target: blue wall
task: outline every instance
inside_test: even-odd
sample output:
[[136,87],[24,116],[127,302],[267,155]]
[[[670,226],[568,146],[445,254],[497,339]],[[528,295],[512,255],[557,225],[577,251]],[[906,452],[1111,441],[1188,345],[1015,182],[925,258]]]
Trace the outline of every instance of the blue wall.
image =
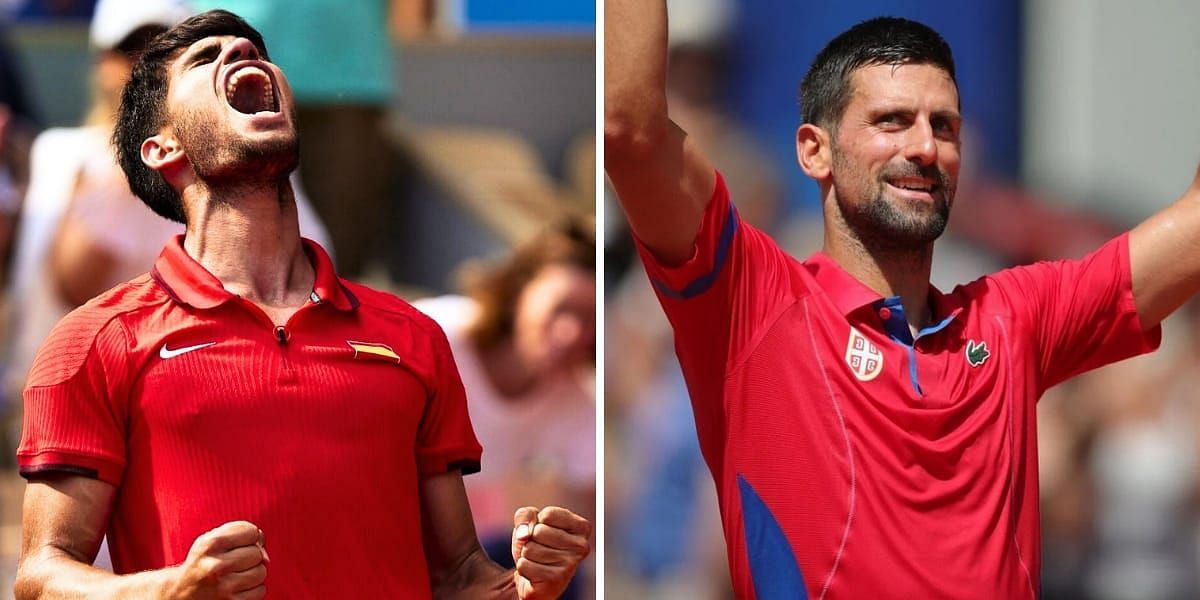
[[469,29],[476,30],[482,29],[561,30],[594,30],[596,17],[596,0],[466,0],[464,12]]

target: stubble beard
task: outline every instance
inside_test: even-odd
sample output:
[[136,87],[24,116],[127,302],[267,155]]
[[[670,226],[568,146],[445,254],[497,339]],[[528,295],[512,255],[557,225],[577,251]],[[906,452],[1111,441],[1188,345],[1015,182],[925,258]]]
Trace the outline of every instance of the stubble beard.
[[[839,212],[850,233],[867,248],[897,251],[924,250],[942,235],[948,222],[951,202],[955,192],[954,186],[947,175],[935,166],[922,168],[912,164],[886,169],[872,182],[872,186],[856,194],[847,179],[869,177],[847,161],[844,155],[835,147],[833,151],[834,192]],[[885,179],[906,175],[918,175],[935,178],[939,182],[938,189],[934,191],[932,204],[891,197]]]
[[228,129],[220,127],[213,119],[204,117],[197,111],[186,111],[181,114],[176,126],[180,140],[187,149],[188,157],[198,177],[213,189],[251,187],[262,184],[273,184],[282,179],[286,179],[298,164],[298,135],[273,137],[265,140],[250,140],[242,138]]

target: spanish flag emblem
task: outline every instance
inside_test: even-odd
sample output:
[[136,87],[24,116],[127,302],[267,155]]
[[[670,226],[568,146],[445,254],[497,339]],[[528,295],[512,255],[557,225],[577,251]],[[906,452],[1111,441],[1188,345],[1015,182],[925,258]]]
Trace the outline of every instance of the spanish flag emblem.
[[377,360],[400,363],[400,358],[391,347],[385,344],[379,343],[362,342],[347,340],[347,344],[354,350],[356,359]]

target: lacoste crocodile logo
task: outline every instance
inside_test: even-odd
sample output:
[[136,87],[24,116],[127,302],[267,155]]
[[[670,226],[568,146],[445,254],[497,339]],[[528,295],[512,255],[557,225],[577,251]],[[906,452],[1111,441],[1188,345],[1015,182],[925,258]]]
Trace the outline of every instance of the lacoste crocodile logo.
[[973,340],[968,340],[965,352],[966,360],[971,367],[977,367],[981,365],[990,357],[990,353],[986,346],[986,342],[976,342]]

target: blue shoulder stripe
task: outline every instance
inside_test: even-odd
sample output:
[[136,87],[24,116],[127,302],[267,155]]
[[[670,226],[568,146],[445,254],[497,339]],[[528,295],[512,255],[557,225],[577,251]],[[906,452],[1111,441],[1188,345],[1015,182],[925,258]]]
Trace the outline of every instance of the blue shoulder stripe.
[[737,214],[732,203],[730,203],[728,216],[722,229],[714,257],[712,269],[708,272],[696,278],[680,290],[676,291],[660,280],[652,279],[654,285],[663,295],[676,299],[687,299],[703,293],[713,285],[727,259],[734,235],[739,225]]
[[783,531],[769,509],[742,475],[738,474],[737,479],[740,492],[748,558],[757,600],[807,600],[808,595],[799,566]]

